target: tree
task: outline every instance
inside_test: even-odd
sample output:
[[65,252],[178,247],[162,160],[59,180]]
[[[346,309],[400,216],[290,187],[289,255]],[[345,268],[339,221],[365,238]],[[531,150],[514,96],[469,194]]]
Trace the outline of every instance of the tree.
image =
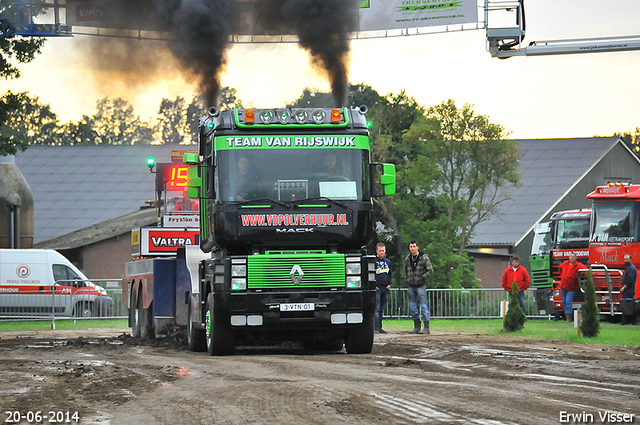
[[302,95],[294,101],[285,106],[296,108],[323,108],[330,107],[333,103],[333,97],[331,93],[324,92],[317,89],[310,88],[306,87],[303,91]]
[[614,133],[614,136],[620,136],[623,140],[623,141],[636,156],[640,155],[640,127],[636,127],[634,134],[627,132],[623,134],[618,133]]
[[583,287],[585,294],[585,299],[580,310],[582,315],[582,322],[580,325],[582,334],[586,337],[591,338],[596,337],[598,334],[600,329],[599,316],[599,311],[596,302],[595,285],[591,270],[587,274]]
[[[446,196],[447,202],[447,220],[446,237],[453,232],[459,232],[459,252],[466,247],[477,225],[489,219],[491,215],[497,213],[499,205],[508,199],[504,192],[507,187],[517,185],[520,177],[517,171],[517,145],[503,138],[507,136],[504,127],[489,122],[488,117],[474,113],[471,106],[466,104],[459,110],[452,99],[439,105],[429,108],[427,115],[427,121],[439,127],[439,134],[433,138],[433,125],[415,129],[415,133],[408,134],[407,137],[425,138],[430,145],[438,168],[439,176],[436,182],[436,191]],[[456,219],[455,215],[460,215],[460,220]]]
[[[22,38],[0,38],[0,77],[7,79],[20,78],[20,72],[13,62],[24,63],[31,62],[43,47],[45,39],[32,37]],[[0,156],[17,153],[18,150],[24,151],[28,145],[28,141],[23,134],[12,130],[5,125],[11,118],[14,112],[21,106],[17,98],[11,92],[7,92],[0,101],[0,152]],[[15,1],[9,0],[0,0],[0,17],[8,19],[2,23],[17,22],[17,10],[14,6]],[[39,13],[36,8],[35,13]]]
[[504,330],[508,332],[515,332],[522,329],[526,320],[526,317],[518,301],[519,288],[517,282],[512,282],[512,292],[510,297],[508,310],[503,321]]
[[25,92],[15,94],[9,91],[0,98],[0,118],[2,118],[0,128],[0,150],[5,153],[15,154],[17,149],[24,150],[30,144],[54,145],[58,143],[59,132],[57,115],[52,112],[49,105],[40,103],[37,96],[31,97]]
[[101,143],[100,142],[97,132],[93,129],[94,125],[94,118],[84,114],[81,119],[76,123],[70,121],[62,126],[61,133],[62,135],[61,140],[61,144],[66,145],[93,145]]
[[242,100],[237,97],[237,89],[226,86],[221,89],[220,96],[220,100],[221,110],[226,110],[236,108],[243,108]]
[[92,117],[93,123],[93,130],[96,134],[95,144],[124,145],[131,145],[139,143],[151,143],[153,135],[153,129],[150,124],[141,120],[140,117],[135,115],[134,108],[125,99],[118,98],[113,101],[106,97],[97,101],[96,105],[98,112]]
[[[19,63],[27,63],[32,61],[35,57],[35,55],[41,53],[42,47],[44,46],[45,38],[37,37],[23,37],[19,36],[10,38],[0,38],[0,77],[7,79],[16,78],[20,78],[20,70],[10,61],[13,59]],[[0,0],[0,16],[7,19],[12,23],[18,22],[18,11],[13,0]],[[44,9],[32,8],[32,13],[34,16],[41,13],[44,13]]]
[[179,96],[173,101],[163,98],[157,112],[159,116],[156,128],[156,132],[160,133],[160,137],[163,143],[181,143],[188,134],[189,129],[186,120],[185,99]]
[[202,105],[202,100],[201,96],[193,96],[191,103],[187,106],[186,111],[186,121],[190,138],[190,143],[197,144],[198,140],[198,133],[199,119],[207,114],[205,109]]

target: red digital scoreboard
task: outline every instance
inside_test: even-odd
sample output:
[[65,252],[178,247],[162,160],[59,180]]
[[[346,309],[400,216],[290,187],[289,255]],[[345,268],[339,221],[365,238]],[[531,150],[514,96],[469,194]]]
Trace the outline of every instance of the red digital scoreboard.
[[194,166],[175,163],[157,164],[157,190],[176,191],[183,191],[188,186],[187,170]]

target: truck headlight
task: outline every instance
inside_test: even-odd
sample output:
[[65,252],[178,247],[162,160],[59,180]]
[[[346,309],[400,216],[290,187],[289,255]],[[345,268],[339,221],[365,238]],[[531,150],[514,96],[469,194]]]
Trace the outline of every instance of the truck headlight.
[[231,276],[234,277],[242,277],[246,276],[247,272],[247,268],[246,264],[237,264],[231,266]]
[[349,288],[360,288],[361,286],[361,277],[359,276],[347,276],[346,279],[346,287]]
[[231,281],[231,290],[239,291],[240,290],[246,290],[247,286],[247,282],[246,278],[232,278]]
[[359,263],[347,263],[346,266],[346,274],[349,275],[360,275],[361,273],[361,264]]

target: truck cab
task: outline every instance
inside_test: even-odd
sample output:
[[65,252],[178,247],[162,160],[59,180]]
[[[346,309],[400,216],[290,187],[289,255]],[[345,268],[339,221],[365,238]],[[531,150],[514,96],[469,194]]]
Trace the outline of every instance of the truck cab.
[[[534,239],[530,258],[531,278],[531,287],[537,289],[536,297],[538,308],[549,313],[553,312],[562,311],[562,303],[560,293],[560,278],[558,266],[567,259],[571,253],[575,253],[579,262],[588,265],[589,253],[589,234],[591,214],[591,209],[578,209],[555,212],[551,217],[549,222],[538,223],[534,231]],[[581,302],[583,297],[581,293],[575,295],[574,302]]]
[[237,109],[220,112],[212,108],[208,117],[200,120],[199,154],[185,155],[185,163],[198,166],[189,171],[189,195],[200,200],[201,250],[211,253],[211,258],[202,262],[199,280],[190,293],[188,338],[190,349],[207,348],[210,354],[229,354],[239,345],[298,339],[310,347],[336,349],[345,343],[348,353],[370,352],[373,341],[373,323],[375,312],[375,279],[374,258],[363,249],[373,238],[373,197],[393,194],[395,190],[395,167],[391,164],[371,164],[365,108],[282,108],[278,109]]

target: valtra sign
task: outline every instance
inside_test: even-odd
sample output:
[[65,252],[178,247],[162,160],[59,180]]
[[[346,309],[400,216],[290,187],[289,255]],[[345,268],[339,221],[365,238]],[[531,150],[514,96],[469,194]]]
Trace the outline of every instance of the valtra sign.
[[169,228],[142,228],[140,231],[140,252],[133,254],[145,256],[152,255],[158,256],[167,255],[174,255],[178,248],[190,245],[200,245],[199,229]]

